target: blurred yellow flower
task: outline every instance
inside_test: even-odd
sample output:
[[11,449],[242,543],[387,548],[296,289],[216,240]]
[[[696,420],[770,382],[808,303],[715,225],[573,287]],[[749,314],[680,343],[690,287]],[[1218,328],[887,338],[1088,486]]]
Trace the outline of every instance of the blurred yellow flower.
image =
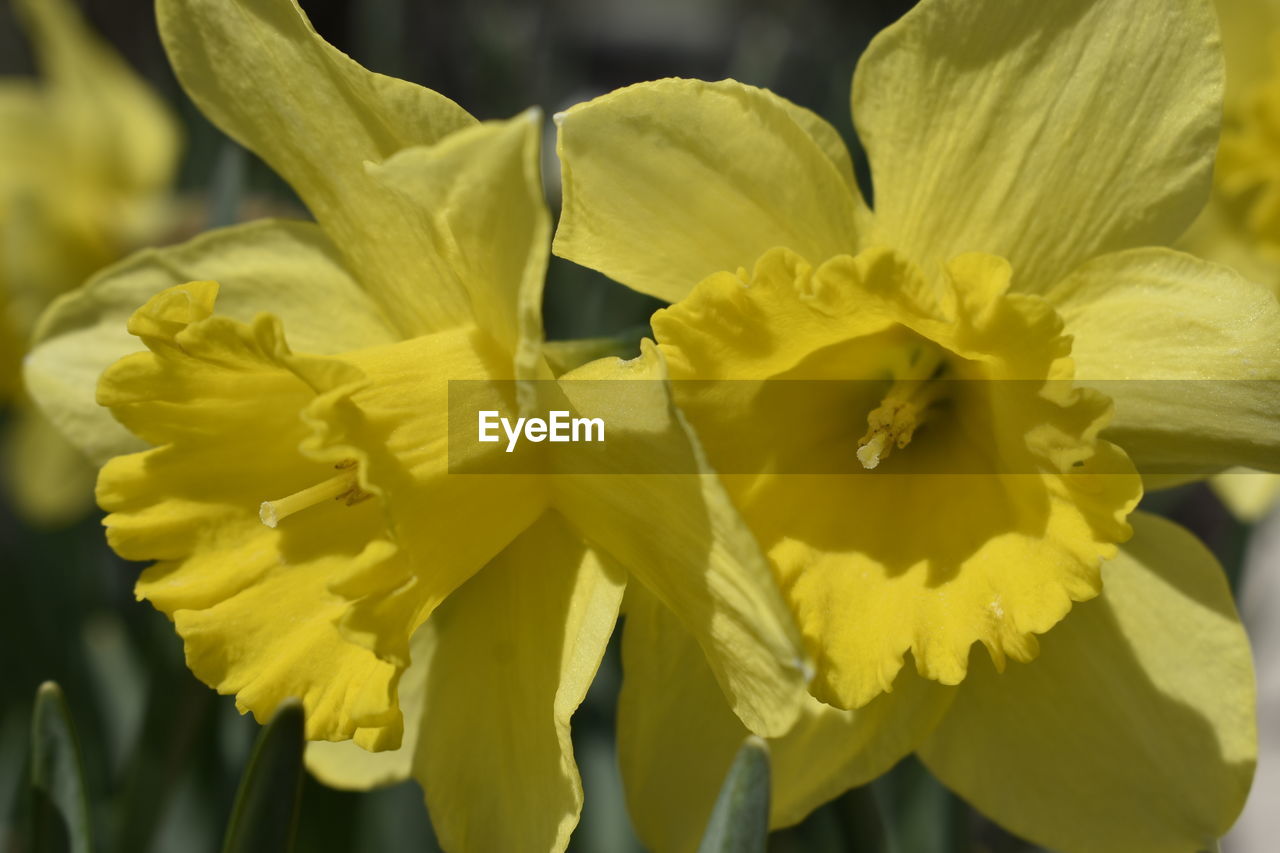
[[[309,739],[345,742],[313,745],[308,763],[323,780],[355,788],[414,775],[423,784],[438,837],[451,850],[564,849],[582,797],[568,727],[605,651],[628,576],[663,603],[698,641],[727,700],[748,729],[779,735],[793,723],[803,691],[799,638],[758,548],[711,474],[667,481],[601,476],[471,475],[450,473],[449,381],[485,379],[496,410],[523,410],[534,381],[554,378],[542,355],[541,292],[551,233],[538,168],[539,115],[482,124],[436,92],[367,71],[322,40],[290,0],[159,0],[159,26],[178,78],[205,115],[283,175],[315,215],[316,223],[264,221],[208,233],[182,246],[139,253],[59,300],[44,317],[25,371],[34,396],[74,441],[104,463],[97,487],[110,543],[124,558],[158,561],[142,573],[136,592],[173,618],[194,673],[262,720],[287,696],[302,698]],[[697,458],[663,391],[660,398],[610,422],[610,429]]]
[[[1236,463],[1280,470],[1279,308],[1266,286],[1167,248],[1198,214],[1208,192],[1222,96],[1221,61],[1210,0],[1063,0],[1018,5],[988,0],[925,0],[871,43],[853,79],[852,113],[870,162],[876,210],[863,203],[848,153],[834,127],[770,92],[729,81],[664,80],[620,89],[558,116],[565,202],[554,251],[673,304],[653,317],[654,337],[675,381],[673,393],[772,563],[819,669],[813,685],[814,700],[796,729],[774,743],[774,825],[792,824],[835,793],[869,780],[915,749],[939,778],[1014,832],[1058,850],[1169,851],[1211,846],[1241,809],[1256,754],[1250,652],[1218,564],[1185,530],[1134,509],[1142,489],[1205,475]],[[630,803],[645,840],[657,849],[691,849],[742,731],[717,704],[681,630],[635,593],[628,607],[620,733]]]
[[[1250,278],[1270,285],[1280,298],[1280,57],[1280,4],[1273,0],[1217,0],[1226,66],[1226,87],[1223,135],[1214,176],[1214,190],[1209,203],[1181,242],[1188,251],[1234,268]],[[1280,476],[1242,469],[1213,477],[1210,484],[1231,510],[1245,521],[1257,521],[1280,497]]]
[[[1196,228],[1209,228],[1209,210],[1221,217],[1217,222],[1228,231],[1201,235],[1220,244],[1205,246],[1215,254],[1227,255],[1231,234],[1244,243],[1246,253],[1256,258],[1253,264],[1241,264],[1244,270],[1280,289],[1280,79],[1280,62],[1276,58],[1280,29],[1280,5],[1272,0],[1216,0],[1222,31],[1226,73],[1223,132],[1218,158],[1213,201]],[[1195,230],[1187,238],[1194,244],[1199,235]],[[1259,261],[1269,262],[1269,266],[1259,266]]]
[[92,34],[67,0],[17,0],[15,6],[30,35],[41,76],[36,80],[10,78],[0,79],[0,403],[12,403],[14,421],[3,452],[5,475],[17,507],[34,521],[53,524],[71,520],[90,506],[93,471],[79,452],[67,444],[22,396],[19,363],[40,312],[56,296],[82,284],[90,274],[156,238],[166,229],[167,194],[179,151],[178,128],[163,103],[108,45]]

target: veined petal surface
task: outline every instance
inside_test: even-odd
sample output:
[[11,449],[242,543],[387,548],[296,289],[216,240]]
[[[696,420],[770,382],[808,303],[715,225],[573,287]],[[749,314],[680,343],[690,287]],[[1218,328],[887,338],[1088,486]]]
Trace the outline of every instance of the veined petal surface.
[[367,173],[365,162],[380,163],[406,147],[433,144],[476,121],[450,100],[424,87],[370,72],[321,39],[294,0],[158,0],[157,11],[161,34],[177,77],[205,115],[235,139],[260,156],[297,191],[336,247],[405,336],[467,324],[472,316],[468,293],[448,279],[423,281],[418,275],[435,267],[436,251],[431,235],[419,228],[422,201],[410,201]]
[[1042,655],[1030,665],[1012,667],[1000,676],[986,665],[977,665],[942,722],[920,751],[927,765],[947,785],[1015,833],[1053,849],[1094,853],[1159,853],[1213,849],[1243,807],[1256,759],[1255,686],[1249,646],[1219,564],[1192,535],[1167,520],[1137,512],[1132,518],[1136,535],[1104,569],[1103,595],[1083,605],[1043,640]]
[[626,577],[598,561],[557,514],[547,513],[442,605],[424,628],[436,634],[428,671],[414,771],[425,792],[434,827],[445,849],[498,853],[521,849],[563,851],[578,819],[583,796],[569,735],[569,722],[594,677],[617,618]]
[[819,260],[859,248],[868,237],[869,219],[838,134],[821,119],[770,92],[729,80],[713,83],[677,78],[629,86],[568,110],[558,118],[564,206],[554,245],[556,254],[601,271],[633,289],[674,303],[710,273],[752,265],[763,252],[782,245]]
[[1091,384],[1115,400],[1116,414],[1105,435],[1125,449],[1143,474],[1158,485],[1162,476],[1181,480],[1239,465],[1280,472],[1280,304],[1267,285],[1248,281],[1227,268],[1167,249],[1144,249],[1096,258],[1045,294],[1057,308],[1073,338],[1072,355],[1081,384]]
[[933,274],[956,254],[979,251],[1005,257],[1018,272],[1018,289],[1044,290],[1091,256],[1138,246],[1170,244],[1187,228],[1206,202],[1221,113],[1223,70],[1211,0],[1065,0],[1012,4],[987,0],[932,0],[921,3],[875,38],[859,62],[852,93],[854,120],[871,162],[877,221],[887,241]]
[[541,303],[550,235],[550,219],[543,196],[539,162],[541,113],[535,109],[508,121],[486,123],[459,131],[433,147],[420,146],[401,151],[382,164],[367,167],[371,175],[393,193],[401,197],[417,217],[421,231],[430,235],[435,251],[430,265],[403,272],[426,288],[441,288],[445,280],[469,294],[474,322],[515,355],[517,378],[531,378],[537,375],[542,336]]

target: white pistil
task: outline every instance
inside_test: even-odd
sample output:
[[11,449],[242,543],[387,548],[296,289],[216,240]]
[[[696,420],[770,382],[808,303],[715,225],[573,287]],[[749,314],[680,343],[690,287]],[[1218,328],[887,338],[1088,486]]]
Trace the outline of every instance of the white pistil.
[[346,499],[348,506],[369,496],[358,487],[354,467],[343,464],[338,466],[344,470],[334,476],[315,485],[280,499],[260,503],[259,518],[264,525],[274,529],[285,518],[328,500]]

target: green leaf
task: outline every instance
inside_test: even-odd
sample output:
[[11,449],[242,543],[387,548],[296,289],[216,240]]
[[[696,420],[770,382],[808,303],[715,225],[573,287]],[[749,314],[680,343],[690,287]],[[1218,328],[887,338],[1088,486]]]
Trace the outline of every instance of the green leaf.
[[33,851],[70,851],[74,853],[88,853],[92,848],[89,812],[79,748],[70,714],[60,687],[55,682],[45,682],[37,690],[32,722],[30,778],[32,847]]
[[752,735],[744,741],[724,781],[699,848],[699,853],[763,853],[767,841],[770,804],[770,774],[768,748],[764,741]]
[[877,790],[870,785],[864,785],[847,791],[836,803],[845,840],[845,848],[867,853],[889,853],[892,849],[886,819],[885,806],[877,795]]
[[284,853],[292,848],[296,831],[303,769],[304,719],[301,703],[291,700],[282,704],[257,738],[248,767],[241,782],[223,846],[223,853]]
[[972,810],[958,797],[942,785],[914,755],[909,755],[888,774],[872,783],[878,802],[884,806],[884,819],[890,842],[889,850],[913,853],[964,853],[973,849]]

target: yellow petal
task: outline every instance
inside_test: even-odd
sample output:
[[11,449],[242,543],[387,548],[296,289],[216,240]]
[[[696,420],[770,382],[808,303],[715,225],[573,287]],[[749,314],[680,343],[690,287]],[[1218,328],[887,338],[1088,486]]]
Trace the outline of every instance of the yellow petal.
[[[635,585],[628,592],[623,642],[624,677],[618,711],[619,757],[631,815],[641,838],[651,850],[696,851],[725,774],[747,731],[731,713],[697,643],[669,611]],[[796,824],[818,806],[849,789],[878,777],[916,747],[947,709],[954,690],[925,681],[912,673],[904,673],[893,690],[856,712],[841,711],[807,698],[800,718],[789,734],[769,741],[772,792],[770,826],[776,828]]]
[[353,280],[322,233],[313,224],[269,220],[210,232],[180,246],[143,251],[95,276],[87,285],[57,300],[44,315],[24,367],[28,391],[60,431],[97,463],[143,447],[95,401],[94,392],[101,371],[121,357],[144,348],[125,328],[127,320],[139,306],[164,289],[193,280],[218,280],[221,285],[218,300],[219,312],[247,323],[262,311],[277,315],[288,326],[292,343],[299,349],[321,355],[375,345],[396,339],[390,323],[379,308]]
[[518,379],[534,375],[542,340],[541,304],[550,232],[550,219],[543,196],[539,165],[540,111],[534,110],[507,122],[490,122],[455,133],[436,146],[406,149],[369,171],[415,213],[422,232],[430,234],[438,254],[429,259],[432,265],[413,270],[411,277],[439,289],[447,285],[468,292],[475,322],[516,355]]
[[797,725],[783,737],[769,741],[775,789],[770,825],[780,827],[797,824],[819,806],[853,788],[868,783],[890,770],[898,761],[914,750],[936,725],[949,706],[956,689],[925,679],[909,668],[894,683],[892,689],[856,711],[843,711],[808,697]]
[[417,724],[421,717],[430,664],[436,645],[435,630],[429,625],[423,625],[411,639],[412,661],[401,677],[398,690],[398,701],[405,723],[402,740],[397,748],[372,751],[361,746],[363,729],[350,741],[312,741],[306,744],[305,759],[307,768],[315,777],[328,786],[346,790],[366,790],[403,781],[411,776],[422,725]]
[[1220,567],[1206,549],[1186,531],[1158,517],[1137,513],[1133,518],[1135,537],[1104,569],[1104,591],[1099,600],[1082,605],[1044,641],[1039,659],[997,675],[988,666],[978,666],[920,755],[940,779],[1002,825],[1033,842],[1064,851],[1135,853],[1214,849],[1243,806],[1256,759],[1255,692],[1249,646]]
[[1101,257],[1086,265],[1048,292],[1074,338],[1072,350],[1078,377],[1114,399],[1117,411],[1106,435],[1124,448],[1150,483],[1161,477],[1184,479],[1238,465],[1280,472],[1280,305],[1267,286],[1247,281],[1231,270],[1171,250],[1147,249]]
[[216,286],[206,282],[174,287],[153,298],[131,318],[130,327],[150,348],[113,364],[103,375],[98,396],[119,420],[155,448],[109,461],[100,474],[97,497],[105,511],[108,542],[125,559],[159,561],[143,573],[136,592],[171,617],[184,641],[188,665],[196,675],[265,722],[282,700],[294,695],[304,702],[307,739],[343,739],[363,728],[390,729],[389,741],[398,739],[400,719],[394,696],[398,668],[343,638],[337,626],[349,603],[328,590],[330,582],[344,573],[402,560],[387,530],[380,499],[335,501],[311,500],[314,505],[273,527],[262,522],[262,503],[305,493],[315,484],[346,477],[351,487],[361,486],[346,461],[307,447],[313,438],[299,414],[318,396],[308,379],[327,370],[331,383],[359,384],[359,370],[334,360],[290,354],[277,318],[263,313],[251,326],[211,314]]
[[1242,469],[1232,469],[1214,477],[1208,482],[1215,493],[1238,519],[1250,523],[1260,521],[1280,499],[1280,475]]
[[155,192],[167,187],[177,163],[179,136],[177,124],[162,101],[107,44],[90,32],[73,4],[62,0],[21,0],[16,5],[28,24],[43,77],[48,80],[48,106],[60,138],[54,143],[62,147],[69,159],[61,164],[68,171],[101,183],[101,188],[140,193]]
[[[640,838],[648,849],[675,852],[696,850],[725,774],[748,731],[731,711],[698,643],[681,625],[675,615],[635,583],[627,593],[623,631],[623,678],[617,714],[618,757],[630,815]],[[774,802],[782,790],[773,778]]]
[[[708,458],[769,558],[818,668],[812,694],[840,708],[858,708],[892,685],[909,650],[921,675],[952,685],[964,679],[971,644],[982,641],[996,661],[1033,658],[1038,634],[1048,630],[1077,602],[1097,594],[1097,563],[1129,535],[1123,520],[1140,495],[1139,481],[1121,451],[1096,437],[1110,413],[1105,397],[1070,385],[1069,343],[1054,312],[1039,297],[1007,292],[1011,270],[999,259],[974,254],[954,260],[937,286],[896,253],[872,248],[858,256],[834,258],[816,270],[784,250],[768,253],[750,276],[720,275],[706,279],[688,298],[652,317],[654,332],[671,368],[673,395],[706,448]],[[903,409],[924,413],[889,446],[864,443],[875,415],[904,399]],[[925,395],[920,405],[894,395],[900,383]]]
[[997,0],[923,2],[875,38],[860,60],[853,87],[853,116],[871,163],[876,214],[888,242],[934,273],[951,257],[976,250],[1008,258],[1017,272],[1019,288],[1033,291],[1049,286],[1086,259],[1108,251],[1173,242],[1207,201],[1221,109],[1223,70],[1211,0],[1188,0],[1171,9],[1166,0],[1067,0],[1010,6]]
[[[387,521],[397,541],[411,559],[405,562],[382,562],[356,566],[333,581],[333,588],[353,602],[341,625],[347,636],[373,649],[380,657],[407,665],[410,638],[433,610],[456,588],[477,571],[542,514],[548,500],[546,484],[531,474],[488,475],[453,472],[472,461],[451,450],[451,422],[456,430],[473,426],[452,421],[450,386],[461,383],[493,389],[485,408],[511,412],[516,408],[511,382],[487,381],[512,378],[510,354],[477,328],[461,328],[344,354],[343,361],[358,369],[368,382],[352,389],[317,376],[309,380],[318,388],[329,388],[303,414],[318,436],[312,449],[332,457],[357,459],[370,484],[385,492]],[[485,445],[488,459],[506,457],[498,445]]]
[[674,302],[710,273],[750,266],[766,250],[783,245],[817,261],[856,249],[868,233],[868,217],[833,129],[813,115],[764,90],[736,83],[670,79],[626,87],[559,115],[564,204],[554,246],[556,254],[600,271],[636,290]]
[[464,324],[471,315],[466,292],[443,281],[423,282],[418,271],[430,268],[436,249],[418,226],[420,207],[434,200],[406,200],[366,173],[365,161],[382,162],[404,148],[434,143],[475,121],[457,105],[431,90],[368,71],[321,39],[293,0],[159,0],[157,11],[161,34],[177,76],[203,113],[224,131],[263,158],[300,196],[361,280],[388,310],[388,315],[406,335]]
[[652,344],[645,342],[642,357],[629,362],[606,358],[583,366],[561,378],[560,386],[574,409],[603,413],[614,449],[599,456],[576,455],[564,462],[571,466],[553,480],[556,506],[601,553],[615,560],[677,616],[681,624],[694,635],[733,711],[753,733],[770,736],[784,733],[795,720],[803,693],[803,657],[796,629],[755,540],[730,503],[683,419],[673,408],[664,381],[667,369]]
[[1250,232],[1235,205],[1221,193],[1215,193],[1214,197],[1177,246],[1180,250],[1233,269],[1247,279],[1267,285],[1280,296],[1280,249]]
[[570,720],[593,679],[615,623],[624,585],[623,576],[599,563],[557,515],[549,512],[443,604],[425,626],[435,634],[421,718],[408,724],[421,727],[413,772],[425,791],[433,825],[444,849],[461,851],[564,850],[582,805],[582,791],[569,736]]
[[22,403],[9,411],[10,425],[4,440],[3,458],[7,489],[16,508],[23,518],[38,525],[54,527],[65,525],[85,516],[93,506],[93,484],[96,471],[81,452],[67,442],[30,403]]

